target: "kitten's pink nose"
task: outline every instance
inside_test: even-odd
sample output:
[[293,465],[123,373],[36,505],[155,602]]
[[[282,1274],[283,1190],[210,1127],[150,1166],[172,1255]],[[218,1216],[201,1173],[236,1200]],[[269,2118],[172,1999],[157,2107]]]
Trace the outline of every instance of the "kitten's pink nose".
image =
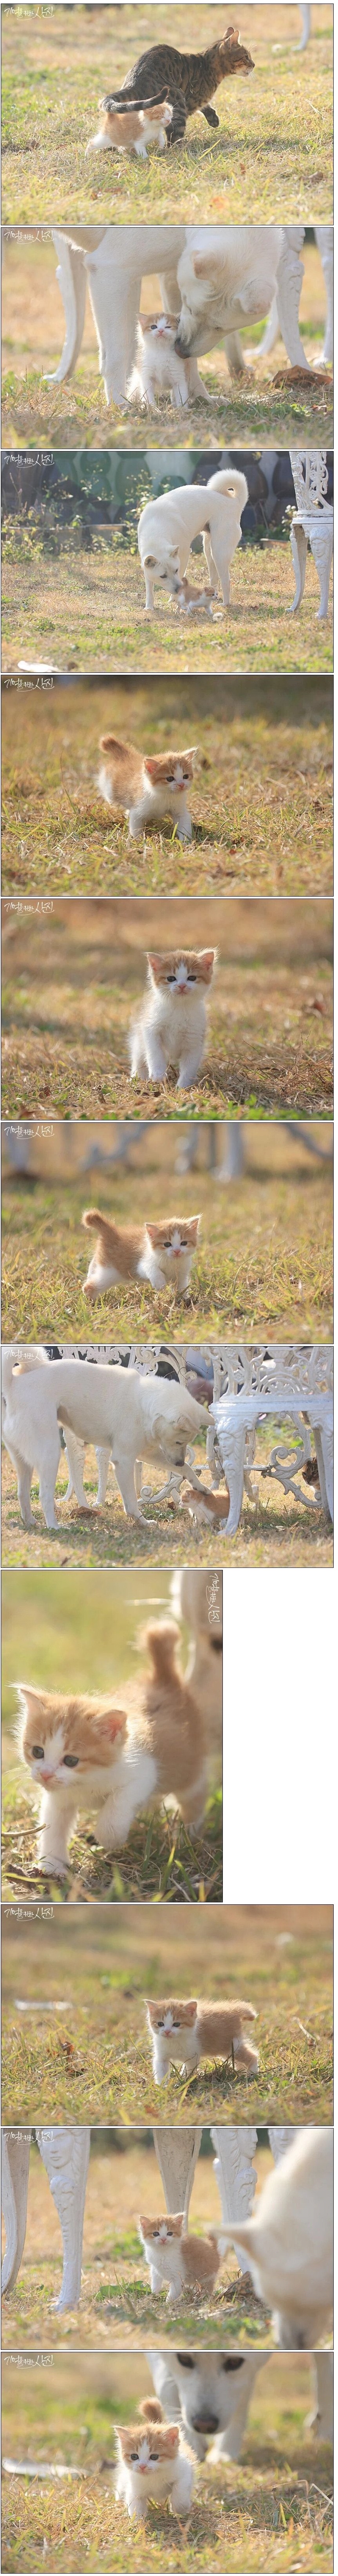
[[181,1247],[180,1246],[178,1247],[173,1247],[174,1251],[174,1257],[179,1258],[180,1256]]

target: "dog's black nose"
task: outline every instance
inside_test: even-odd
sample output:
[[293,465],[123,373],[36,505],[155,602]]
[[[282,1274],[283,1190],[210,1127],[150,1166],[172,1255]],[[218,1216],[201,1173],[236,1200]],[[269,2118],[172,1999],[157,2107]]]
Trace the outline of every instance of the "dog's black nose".
[[191,2418],[193,2429],[203,2434],[213,2434],[217,2432],[219,2428],[219,2419],[213,2414],[208,2415],[195,2415]]

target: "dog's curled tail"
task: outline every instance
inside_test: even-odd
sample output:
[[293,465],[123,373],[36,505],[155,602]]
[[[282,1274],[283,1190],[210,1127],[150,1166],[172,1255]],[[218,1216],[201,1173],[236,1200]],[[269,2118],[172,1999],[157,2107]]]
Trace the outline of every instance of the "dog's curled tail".
[[207,490],[218,489],[226,494],[234,494],[239,501],[242,511],[249,497],[247,481],[245,475],[234,469],[229,468],[221,470],[208,479]]
[[30,1352],[22,1345],[3,1346],[1,1362],[1,1378],[2,1394],[5,1399],[9,1394],[13,1379],[20,1374],[25,1374],[41,1365],[49,1365],[47,1353],[42,1346],[35,1346]]
[[177,1674],[175,1660],[175,1654],[179,1636],[179,1631],[176,1623],[163,1620],[164,1622],[150,1623],[144,1632],[143,1641],[150,1654],[153,1668],[153,1676],[159,1683],[164,1684],[172,1683],[173,1679],[177,1680]]
[[142,2419],[151,2424],[163,2423],[165,2419],[160,2401],[150,2397],[142,2401],[137,2410]]
[[82,1211],[81,1222],[85,1228],[94,1228],[96,1232],[100,1228],[105,1225],[106,1221],[101,1211],[96,1208],[92,1208]]

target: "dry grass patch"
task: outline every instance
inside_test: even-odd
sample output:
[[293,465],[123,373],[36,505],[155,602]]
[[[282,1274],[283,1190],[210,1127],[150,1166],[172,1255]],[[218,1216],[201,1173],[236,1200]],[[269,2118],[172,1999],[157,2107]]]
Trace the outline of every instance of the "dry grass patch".
[[[332,1916],[330,1908],[287,1908],[262,1907],[187,1906],[185,1914],[184,1976],[182,1980],[182,1921],[178,1907],[138,1908],[136,1945],[134,1907],[119,1905],[117,1942],[114,1916],[99,1904],[73,1909],[71,1946],[66,1912],[59,1904],[21,1921],[20,1914],[4,1909],[3,1950],[3,2123],[90,2122],[91,2126],[208,2124],[220,2117],[240,2126],[249,2119],[257,2125],[308,2120],[322,2124],[332,2118]],[[185,1993],[209,1993],[217,2000],[227,1990],[244,1992],[258,2009],[259,2075],[248,2082],[219,2064],[183,2081],[173,2067],[167,2086],[154,2086],[143,1997],[175,1991],[175,1980]],[[28,1999],[31,2011],[21,2015],[15,1998]],[[280,1930],[292,1932],[287,1948],[279,1946]],[[40,1998],[47,2000],[49,2011],[39,2015]],[[52,2011],[55,1998],[62,2004],[63,2013]]]
[[[146,165],[131,156],[102,153],[86,160],[86,144],[96,125],[96,101],[112,82],[120,84],[136,58],[134,9],[129,5],[118,11],[98,10],[93,21],[81,5],[74,13],[59,7],[52,20],[31,10],[20,23],[20,54],[11,10],[3,9],[3,68],[4,222],[54,223],[56,205],[62,205],[62,221],[165,222],[243,222],[243,202],[247,222],[332,220],[332,7],[313,5],[310,48],[300,57],[295,50],[299,40],[299,9],[277,6],[272,25],[266,6],[241,8],[241,39],[253,56],[255,70],[248,80],[228,79],[216,94],[221,126],[212,135],[200,115],[189,121],[185,143],[163,156],[152,150]],[[224,28],[223,11],[214,5],[194,9],[193,49],[209,45]],[[183,6],[172,6],[170,22],[170,40],[187,49],[187,16]],[[137,36],[142,49],[154,39],[152,9],[144,5]],[[168,18],[162,2],[157,9],[156,38],[167,39]]]
[[[324,894],[332,891],[332,688],[328,680],[214,679],[135,680],[50,682],[48,689],[20,681],[13,688],[5,680],[2,687],[3,891],[11,895],[83,894],[170,895],[243,894]],[[198,743],[200,762],[192,790],[193,840],[183,850],[167,824],[163,833],[152,832],[144,843],[133,844],[122,816],[110,817],[95,789],[100,734],[110,729],[140,748],[162,750],[181,739]]]
[[[21,658],[55,662],[66,671],[73,659],[78,672],[116,673],[169,671],[180,674],[248,671],[332,673],[332,607],[326,621],[318,621],[319,588],[314,562],[309,553],[304,599],[296,620],[293,615],[294,579],[290,545],[275,532],[258,545],[237,549],[232,570],[232,603],[230,611],[218,601],[212,622],[196,612],[190,621],[162,605],[158,587],[155,617],[147,616],[144,604],[144,580],[138,556],[101,539],[95,541],[90,553],[69,545],[51,562],[39,546],[18,536],[14,551],[3,537],[3,671],[15,671]],[[196,580],[196,557],[190,559],[192,578]]]

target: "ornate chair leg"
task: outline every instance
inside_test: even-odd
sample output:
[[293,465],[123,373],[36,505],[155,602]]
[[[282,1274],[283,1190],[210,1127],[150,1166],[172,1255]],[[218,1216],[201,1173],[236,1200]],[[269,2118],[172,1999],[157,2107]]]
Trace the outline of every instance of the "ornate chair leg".
[[[221,2201],[222,2215],[225,2224],[232,2225],[237,2216],[240,2222],[251,2213],[257,2176],[253,2163],[253,2158],[257,2144],[257,2127],[249,2127],[238,2130],[212,2127],[211,2136],[216,2150],[215,2171]],[[246,2264],[234,2241],[234,2249],[240,2270],[245,2272]]]
[[305,581],[308,539],[304,530],[300,525],[290,527],[290,541],[294,568],[296,579],[296,590],[292,605],[292,613],[295,613],[299,606],[303,597]]
[[322,1502],[324,1510],[328,1512],[333,1522],[333,1428],[324,1428],[312,1421],[318,1466]]
[[330,574],[333,551],[333,525],[324,513],[318,512],[318,525],[315,521],[311,527],[310,544],[318,575],[320,586],[320,600],[318,614],[320,621],[328,616]]
[[1,2278],[2,2293],[12,2290],[16,2281],[24,2248],[26,2229],[29,2161],[31,2132],[27,2130],[15,2134],[3,2132],[2,2143],[2,2203],[6,2235],[6,2244]]
[[333,230],[331,226],[319,226],[314,229],[322,263],[327,299],[327,316],[323,356],[323,363],[331,367],[333,360]]
[[60,2294],[56,2304],[59,2311],[69,2307],[74,2309],[80,2299],[83,2222],[90,2147],[90,2129],[68,2131],[43,2129],[36,2132],[38,2147],[47,2172],[53,2199],[60,2219],[63,2243],[63,2274]]
[[183,2210],[187,2220],[195,2169],[200,2149],[202,2130],[188,2130],[178,2133],[172,2130],[153,2130],[154,2145],[163,2185],[167,2210],[171,2215]]

